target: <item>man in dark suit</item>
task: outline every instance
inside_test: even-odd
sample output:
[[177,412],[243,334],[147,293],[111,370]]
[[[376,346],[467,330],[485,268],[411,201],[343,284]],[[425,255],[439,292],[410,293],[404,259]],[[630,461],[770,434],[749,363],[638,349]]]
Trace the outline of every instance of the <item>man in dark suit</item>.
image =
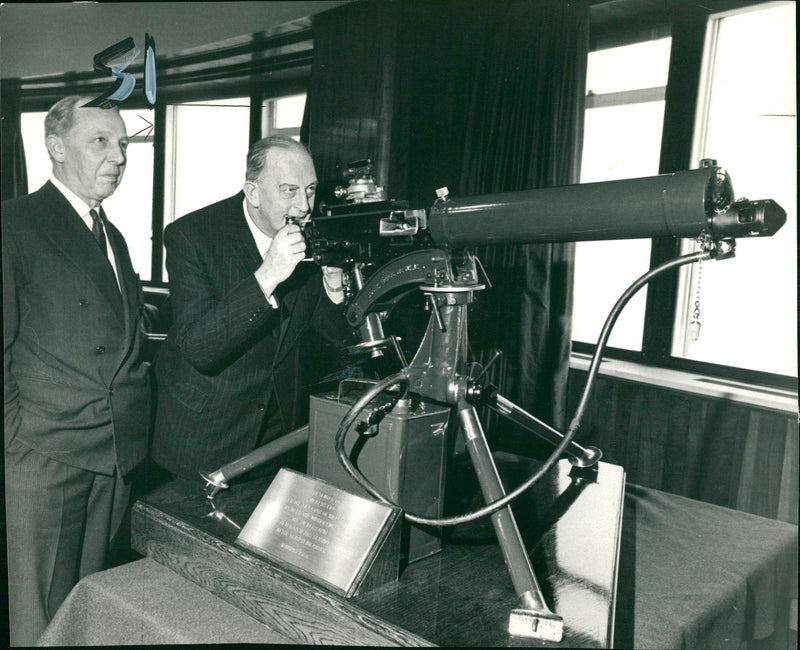
[[256,142],[249,151],[243,192],[178,219],[164,230],[173,324],[155,362],[158,389],[157,412],[152,453],[154,460],[174,475],[199,480],[201,471],[211,471],[307,422],[309,389],[348,332],[340,303],[343,299],[341,269],[320,269],[305,261],[305,242],[299,225],[313,209],[317,180],[314,165],[307,148],[290,138],[275,136]]
[[119,110],[82,107],[90,98],[67,97],[53,105],[45,119],[45,141],[53,166],[51,180],[36,192],[2,204],[5,493],[11,645],[33,645],[77,580],[104,568],[109,542],[119,528],[130,490],[124,478],[147,453],[151,398],[148,365],[141,360],[142,308],[140,287],[121,233],[105,219],[100,203],[116,190],[125,169],[128,138]]

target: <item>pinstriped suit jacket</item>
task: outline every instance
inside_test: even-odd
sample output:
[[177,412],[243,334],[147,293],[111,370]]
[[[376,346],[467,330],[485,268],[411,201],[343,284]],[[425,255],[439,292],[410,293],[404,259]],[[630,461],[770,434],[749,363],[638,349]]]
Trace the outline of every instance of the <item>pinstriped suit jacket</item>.
[[140,349],[144,332],[141,291],[123,237],[111,223],[106,233],[115,255],[121,292],[108,261],[99,249],[91,233],[64,196],[48,181],[39,191],[2,204],[4,380],[5,407],[4,430],[6,447],[15,437],[46,456],[89,471],[112,474],[116,465],[124,475],[146,456],[150,423],[151,388],[148,364],[141,360]]
[[242,193],[180,218],[164,231],[173,323],[155,362],[158,389],[157,412],[152,453],[155,461],[171,472],[192,479],[201,471],[213,470],[255,448],[261,427],[268,414],[266,403],[278,408],[284,434],[307,420],[309,387],[325,369],[321,358],[346,337],[347,329],[342,308],[333,304],[325,295],[319,270],[311,263],[300,263],[291,277],[275,291],[281,307],[273,310],[253,276],[262,261],[243,213]]

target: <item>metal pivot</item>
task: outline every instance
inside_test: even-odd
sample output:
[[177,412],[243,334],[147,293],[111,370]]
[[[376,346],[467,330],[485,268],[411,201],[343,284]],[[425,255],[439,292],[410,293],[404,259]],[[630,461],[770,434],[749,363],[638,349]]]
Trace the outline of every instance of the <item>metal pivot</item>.
[[[518,636],[532,637],[560,643],[563,635],[563,619],[547,608],[510,506],[506,506],[493,514],[491,518],[514,588],[521,601],[521,606],[511,611],[509,622],[509,633]],[[474,407],[466,403],[459,405],[458,414],[467,449],[475,469],[482,492],[488,504],[503,497],[505,492]]]

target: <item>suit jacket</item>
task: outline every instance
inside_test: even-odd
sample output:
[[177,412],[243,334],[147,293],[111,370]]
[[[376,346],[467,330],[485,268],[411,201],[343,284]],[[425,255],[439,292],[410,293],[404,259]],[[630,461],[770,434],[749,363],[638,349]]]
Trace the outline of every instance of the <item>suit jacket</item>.
[[144,333],[142,292],[121,233],[108,223],[107,239],[114,252],[119,283],[89,229],[62,194],[48,181],[39,191],[2,204],[4,383],[4,423],[6,447],[15,437],[45,455],[73,466],[100,473],[113,474],[115,465],[123,476],[146,456],[150,424],[151,390],[149,367],[139,356]]
[[290,278],[277,287],[278,309],[272,308],[253,275],[262,260],[244,214],[242,193],[180,218],[166,228],[165,237],[173,323],[155,361],[158,389],[157,412],[152,454],[156,461],[171,472],[192,479],[201,471],[214,469],[254,449],[266,417],[277,407],[283,434],[308,421],[308,394],[314,381],[331,366],[337,348],[348,332],[342,307],[334,305],[324,292],[320,271],[314,264],[300,263]]

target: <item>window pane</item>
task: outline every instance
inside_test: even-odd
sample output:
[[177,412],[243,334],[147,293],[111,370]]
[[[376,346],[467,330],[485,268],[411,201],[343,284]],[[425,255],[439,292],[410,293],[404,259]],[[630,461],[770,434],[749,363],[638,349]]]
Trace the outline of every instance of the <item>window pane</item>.
[[46,112],[21,113],[21,129],[26,162],[28,192],[36,191],[48,180],[51,174],[52,166],[45,146],[44,123]]
[[601,94],[631,90],[667,86],[671,37],[661,39],[624,46],[594,51],[589,54],[587,65],[587,93]]
[[168,141],[168,152],[167,169],[171,171],[171,183],[167,183],[167,205],[171,208],[165,216],[165,225],[185,214],[232,195],[242,189],[246,165],[246,157],[249,146],[249,97],[189,103],[170,106],[167,137]]
[[[145,110],[120,110],[129,136],[142,132],[129,145],[127,152],[127,163],[122,183],[113,195],[104,201],[103,205],[110,221],[120,229],[126,239],[134,269],[145,280],[149,280],[151,272],[152,245],[151,241],[153,161],[152,131],[143,129],[153,122],[152,112]],[[44,136],[44,120],[47,112],[22,113],[21,123],[27,170],[29,193],[38,189],[50,178],[52,167],[45,145]]]
[[660,101],[590,109],[586,111],[583,157],[581,171],[581,182],[584,183],[642,177],[658,174],[658,169],[665,102]]
[[153,131],[148,125],[154,122],[153,110],[142,109],[140,110],[120,110],[121,115],[125,121],[128,134],[133,137],[127,149],[127,164],[122,182],[113,195],[104,201],[103,205],[109,219],[123,234],[127,243],[134,269],[142,280],[151,280],[152,240],[152,197],[154,158]]
[[276,129],[295,128],[299,128],[302,124],[304,110],[306,98],[305,94],[280,98],[275,101],[275,120],[274,125]]
[[[242,189],[246,170],[246,158],[249,147],[249,123],[250,101],[247,97],[203,101],[167,106],[166,127],[165,196],[164,226],[184,215],[235,194]],[[162,271],[164,281],[169,280],[165,265]]]
[[307,94],[303,94],[265,99],[262,104],[262,137],[279,134],[287,135],[299,141]]
[[707,125],[703,141],[698,144],[699,156],[713,158],[730,173],[738,198],[774,199],[787,211],[787,223],[773,238],[738,239],[736,258],[702,264],[699,301],[701,329],[697,342],[685,334],[696,295],[696,278],[684,273],[683,306],[685,316],[676,324],[675,356],[791,376],[797,376],[797,269],[796,190],[797,150],[796,129],[795,8],[793,2],[777,6],[735,14],[719,19],[712,78],[707,98]]
[[[587,109],[585,116],[584,139],[582,159],[581,182],[586,183],[656,175],[658,170],[664,110],[664,101],[655,101]],[[651,240],[626,240],[576,243],[576,252],[572,336],[575,341],[595,343],[609,312],[625,289],[649,268]],[[657,87],[666,83],[671,38],[589,53],[590,72],[587,89],[604,91],[633,90],[643,87]],[[624,349],[641,350],[647,287],[638,292],[621,313],[609,339],[609,345]]]
[[[605,242],[578,242],[576,253],[572,338],[577,341],[596,343],[609,312],[627,287],[648,269],[650,258],[650,242],[641,240],[617,240]],[[615,347],[637,351],[641,351],[646,297],[646,288],[642,288],[628,303],[620,315],[612,331],[608,344]]]

